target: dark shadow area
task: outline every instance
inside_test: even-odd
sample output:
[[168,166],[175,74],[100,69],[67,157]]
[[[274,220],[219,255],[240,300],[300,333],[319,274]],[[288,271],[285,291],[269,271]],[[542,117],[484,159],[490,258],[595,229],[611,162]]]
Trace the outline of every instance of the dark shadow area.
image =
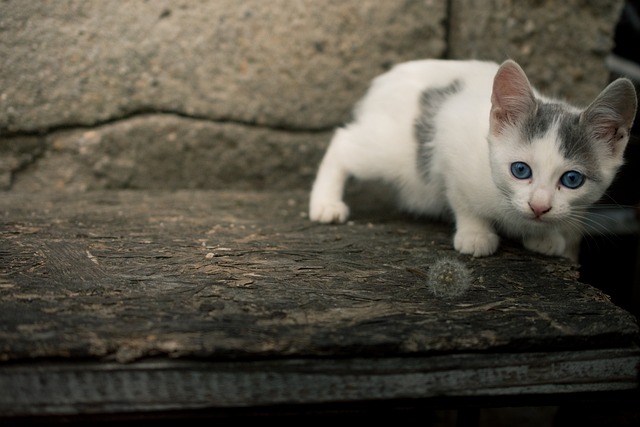
[[[640,260],[638,231],[639,227],[640,187],[640,119],[637,111],[631,138],[625,153],[626,162],[606,196],[594,210],[593,219],[602,224],[601,230],[593,232],[583,240],[580,263],[581,281],[597,287],[609,295],[615,303],[636,315],[640,315]],[[608,62],[612,80],[623,76],[631,79],[638,90],[640,86],[640,11],[640,0],[626,0],[614,37],[615,46]]]

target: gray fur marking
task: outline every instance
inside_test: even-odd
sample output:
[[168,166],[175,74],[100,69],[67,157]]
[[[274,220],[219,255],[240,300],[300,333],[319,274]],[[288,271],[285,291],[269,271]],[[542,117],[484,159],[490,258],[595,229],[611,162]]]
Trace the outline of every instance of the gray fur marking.
[[578,113],[568,111],[566,106],[561,103],[545,103],[539,101],[535,113],[529,116],[524,122],[521,129],[524,141],[531,143],[536,139],[543,137],[557,122],[558,128],[559,149],[564,157],[575,161],[585,168],[581,171],[588,175],[590,179],[597,181],[601,179],[598,166],[598,158],[591,141],[585,128],[579,124],[580,117]]
[[448,85],[443,87],[429,88],[423,91],[419,99],[419,113],[414,126],[414,132],[417,142],[418,155],[417,158],[418,168],[424,178],[428,179],[430,173],[433,145],[432,143],[435,138],[437,131],[436,116],[444,103],[449,97],[459,92],[464,87],[460,80],[456,79]]
[[588,178],[594,181],[598,181],[602,180],[599,165],[599,155],[594,144],[599,143],[590,138],[590,135],[585,126],[580,124],[580,117],[577,113],[570,115],[565,115],[562,119],[559,124],[558,136],[561,142],[561,149],[563,154],[566,158],[575,160],[585,168],[582,172],[586,174]]
[[568,113],[565,106],[559,103],[545,103],[538,101],[534,114],[530,114],[523,122],[521,130],[524,141],[531,142],[536,139],[541,138],[546,134],[555,122],[557,122],[560,117]]

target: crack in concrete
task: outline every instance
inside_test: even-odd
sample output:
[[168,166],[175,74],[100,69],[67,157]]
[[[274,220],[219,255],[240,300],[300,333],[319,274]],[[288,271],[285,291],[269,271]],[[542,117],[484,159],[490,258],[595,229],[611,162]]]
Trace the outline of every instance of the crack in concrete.
[[[157,163],[162,156],[174,158],[174,154],[197,169],[211,152],[221,153],[226,148],[232,152],[224,155],[226,162],[236,165],[238,170],[245,170],[247,161],[264,161],[264,168],[290,170],[289,166],[282,168],[281,164],[288,164],[302,153],[306,156],[316,154],[314,142],[324,141],[334,127],[307,127],[262,125],[257,123],[230,119],[215,119],[172,111],[150,109],[138,111],[89,124],[67,123],[40,129],[9,132],[0,132],[0,191],[13,190],[20,177],[26,177],[27,181],[22,180],[22,185],[40,185],[44,182],[82,182],[108,186],[127,187],[122,177],[135,168],[130,164],[131,150],[140,155],[148,150]],[[246,142],[237,147],[229,138],[235,141],[246,136],[252,141],[268,140],[268,144],[256,150],[263,154],[257,155],[255,150],[247,151]],[[176,128],[180,132],[186,132],[187,142],[173,146]],[[149,144],[124,142],[130,136],[144,139]],[[215,147],[208,145],[209,133],[212,138],[219,138],[223,142]],[[151,133],[163,139],[156,144],[154,138],[145,139],[144,132]],[[194,157],[184,154],[192,149],[205,151]],[[185,179],[202,184],[193,174],[185,173]],[[255,179],[256,173],[243,175],[241,179]],[[297,170],[298,176],[310,173],[306,170]],[[147,170],[139,173],[143,177],[153,173]],[[204,135],[198,130],[193,133],[189,129],[203,129]],[[168,123],[169,127],[163,128],[161,123]],[[142,125],[143,134],[136,131]],[[233,158],[237,151],[239,161]],[[299,143],[301,148],[291,148]],[[185,151],[184,146],[192,147]]]
[[335,129],[338,125],[310,127],[282,124],[263,124],[252,121],[223,117],[214,118],[201,115],[190,114],[178,111],[155,109],[141,109],[123,115],[102,120],[91,123],[64,123],[33,130],[21,130],[13,131],[5,127],[0,127],[0,140],[21,137],[42,137],[62,131],[89,129],[115,124],[139,117],[158,115],[164,115],[177,117],[186,119],[206,122],[214,124],[233,124],[250,128],[295,133],[312,133],[312,134],[329,132]]

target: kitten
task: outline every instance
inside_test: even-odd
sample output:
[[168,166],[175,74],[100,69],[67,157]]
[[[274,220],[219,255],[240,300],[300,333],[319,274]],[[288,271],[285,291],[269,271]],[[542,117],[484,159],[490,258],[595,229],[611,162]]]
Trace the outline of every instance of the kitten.
[[601,197],[621,165],[637,105],[635,89],[629,80],[622,78],[613,82],[584,110],[538,94],[519,65],[511,59],[499,64],[476,61],[424,60],[401,64],[374,80],[368,92],[355,109],[353,123],[337,130],[321,163],[310,197],[310,220],[324,223],[344,223],[350,211],[342,199],[345,182],[352,176],[358,179],[381,179],[395,185],[400,205],[407,211],[432,217],[454,219],[456,228],[453,245],[459,252],[479,257],[493,254],[499,246],[499,235],[521,239],[525,247],[533,251],[577,260],[580,241],[587,208]]

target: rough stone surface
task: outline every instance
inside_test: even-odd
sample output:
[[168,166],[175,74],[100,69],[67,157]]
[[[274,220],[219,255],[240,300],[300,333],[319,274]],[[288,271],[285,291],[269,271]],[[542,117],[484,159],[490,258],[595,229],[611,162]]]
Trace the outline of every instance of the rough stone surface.
[[31,136],[20,136],[7,139],[0,138],[0,190],[7,190],[11,189],[13,181],[13,177],[40,158],[46,149],[46,145],[42,138]]
[[[41,137],[21,138],[14,140],[12,146],[21,147],[28,143],[41,154],[29,173],[16,174],[12,183],[14,191],[44,190],[49,188],[79,191],[104,188],[167,189],[190,188],[283,189],[309,186],[322,155],[320,148],[330,137],[329,132],[292,132],[186,118],[173,115],[153,114],[122,120],[98,127],[57,131]],[[25,154],[15,148],[12,163],[19,167],[26,163]]]
[[618,0],[595,1],[591,0],[570,0],[566,1],[532,0],[519,1],[505,0],[452,0],[449,45],[449,55],[453,58],[468,58],[487,59],[500,62],[508,58],[514,59],[522,65],[534,85],[543,93],[564,98],[578,105],[588,105],[608,82],[609,76],[605,61],[613,46],[614,29],[620,15],[623,2]]
[[511,57],[522,63],[534,84],[544,91],[582,103],[590,101],[606,82],[607,72],[604,59],[609,50],[622,0],[553,2],[534,0],[514,3],[508,0],[467,1],[407,0],[386,1],[368,0],[314,1],[308,0],[124,1],[70,0],[64,2],[5,0],[0,5],[0,190],[32,191],[55,188],[73,190],[104,188],[308,188],[333,128],[348,120],[354,103],[362,96],[371,79],[394,64],[410,59],[432,57],[503,59]]
[[142,111],[166,111],[218,120],[230,120],[273,127],[311,129],[332,127],[345,118],[355,98],[359,97],[371,78],[396,62],[414,57],[439,56],[444,52],[445,2],[356,0],[302,1],[279,0],[153,1],[125,1],[75,0],[60,2],[12,0],[0,3],[0,56],[3,60],[0,84],[0,130],[33,131],[68,125],[91,125]]

